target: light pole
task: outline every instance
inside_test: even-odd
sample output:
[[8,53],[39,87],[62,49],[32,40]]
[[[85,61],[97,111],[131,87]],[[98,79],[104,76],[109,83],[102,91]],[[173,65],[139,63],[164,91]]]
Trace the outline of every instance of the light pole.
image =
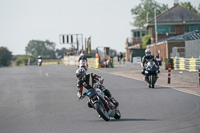
[[155,23],[155,43],[157,43],[157,39],[158,41],[157,36],[157,26],[156,13],[156,8],[154,9],[154,13],[155,21],[154,19]]
[[146,15],[146,20],[148,24],[148,18],[149,12],[147,12]]

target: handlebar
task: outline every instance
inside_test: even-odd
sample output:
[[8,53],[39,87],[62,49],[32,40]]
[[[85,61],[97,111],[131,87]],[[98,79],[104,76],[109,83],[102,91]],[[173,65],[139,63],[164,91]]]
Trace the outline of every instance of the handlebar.
[[87,92],[86,92],[84,93],[83,94],[78,100],[79,101],[83,99],[83,97],[84,99],[87,94]]

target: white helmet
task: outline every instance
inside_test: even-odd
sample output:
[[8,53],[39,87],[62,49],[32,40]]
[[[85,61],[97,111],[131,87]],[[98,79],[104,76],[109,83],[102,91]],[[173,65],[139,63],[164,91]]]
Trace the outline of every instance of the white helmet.
[[145,56],[151,56],[151,50],[150,49],[146,49],[145,52]]

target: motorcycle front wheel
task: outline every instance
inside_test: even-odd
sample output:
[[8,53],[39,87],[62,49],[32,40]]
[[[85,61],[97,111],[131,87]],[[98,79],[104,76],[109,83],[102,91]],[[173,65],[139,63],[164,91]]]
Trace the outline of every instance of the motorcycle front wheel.
[[109,121],[110,119],[110,117],[107,111],[102,102],[97,102],[96,104],[96,108],[98,113],[105,121]]
[[156,78],[155,75],[151,75],[151,80],[150,81],[152,89],[153,88],[154,88]]

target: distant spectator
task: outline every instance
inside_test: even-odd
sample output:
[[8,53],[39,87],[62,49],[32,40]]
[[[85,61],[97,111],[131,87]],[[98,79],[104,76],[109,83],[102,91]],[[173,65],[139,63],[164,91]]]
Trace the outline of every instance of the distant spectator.
[[122,60],[123,58],[123,56],[122,52],[120,52],[119,57],[120,65]]
[[99,60],[99,69],[101,66],[101,58],[98,52],[96,52],[96,58],[100,59]]

